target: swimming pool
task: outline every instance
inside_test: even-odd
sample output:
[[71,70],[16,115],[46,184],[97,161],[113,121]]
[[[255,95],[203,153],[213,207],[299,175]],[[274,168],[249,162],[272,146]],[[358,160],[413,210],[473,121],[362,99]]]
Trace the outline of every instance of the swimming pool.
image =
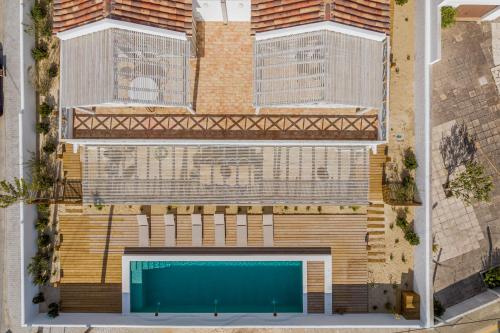
[[155,313],[271,313],[276,312],[285,313],[303,313],[303,276],[302,261],[130,261],[130,312]]

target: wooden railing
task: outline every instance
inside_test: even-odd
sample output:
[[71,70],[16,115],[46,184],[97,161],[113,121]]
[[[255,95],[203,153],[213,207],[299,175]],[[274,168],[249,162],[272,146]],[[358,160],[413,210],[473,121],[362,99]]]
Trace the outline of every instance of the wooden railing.
[[334,139],[349,140],[376,140],[378,136],[378,117],[374,115],[322,115],[318,116],[312,115],[183,115],[176,114],[168,115],[136,114],[127,115],[111,114],[75,114],[73,116],[73,136],[78,139],[89,138],[146,138],[177,139],[227,139],[268,140],[330,140]]

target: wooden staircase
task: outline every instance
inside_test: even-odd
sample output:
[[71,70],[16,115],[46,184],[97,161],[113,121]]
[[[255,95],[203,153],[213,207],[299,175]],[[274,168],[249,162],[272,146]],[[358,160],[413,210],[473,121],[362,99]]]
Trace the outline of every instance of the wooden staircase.
[[62,161],[62,173],[61,190],[58,191],[58,200],[64,203],[69,202],[81,202],[82,196],[82,164],[80,160],[80,153],[73,153],[73,146],[70,144],[63,144]]
[[82,165],[80,159],[80,154],[78,153],[75,154],[73,151],[73,146],[70,144],[64,144],[63,152],[62,156],[63,164],[63,175],[64,179],[69,180],[82,180]]
[[368,258],[368,262],[373,263],[378,263],[376,262],[385,263],[386,261],[385,229],[384,203],[373,203],[368,207],[367,214],[367,224],[368,240],[367,244]]
[[79,216],[83,214],[83,208],[81,204],[67,204],[69,203],[62,205],[59,212],[59,215],[70,216]]
[[377,151],[376,155],[370,152],[370,159],[369,163],[370,167],[369,172],[369,202],[383,202],[383,188],[384,168],[385,164],[388,160],[388,156],[386,154],[386,145],[380,145],[377,147]]

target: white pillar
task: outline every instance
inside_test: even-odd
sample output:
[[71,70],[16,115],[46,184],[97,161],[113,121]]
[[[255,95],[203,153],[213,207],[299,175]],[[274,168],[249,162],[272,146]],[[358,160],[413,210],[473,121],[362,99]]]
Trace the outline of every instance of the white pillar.
[[326,315],[332,315],[332,308],[333,310],[332,301],[332,260],[331,256],[327,256],[324,261],[324,311]]
[[307,260],[303,260],[302,262],[303,276],[303,314],[307,314],[308,312],[308,298],[307,279],[307,271],[308,267],[307,264]]

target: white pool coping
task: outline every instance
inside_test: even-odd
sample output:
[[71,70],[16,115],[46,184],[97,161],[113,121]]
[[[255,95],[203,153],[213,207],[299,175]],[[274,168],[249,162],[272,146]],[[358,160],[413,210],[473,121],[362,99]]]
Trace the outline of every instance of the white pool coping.
[[[307,261],[313,261],[318,262],[320,261],[324,263],[324,314],[332,314],[332,260],[331,255],[319,254],[296,255],[292,254],[270,254],[268,255],[264,254],[218,255],[173,255],[169,254],[159,255],[128,255],[124,254],[122,257],[122,315],[131,315],[130,306],[130,262],[135,261],[297,261],[302,261],[303,305],[303,314],[307,314]],[[150,313],[133,313],[134,316],[151,317]]]

